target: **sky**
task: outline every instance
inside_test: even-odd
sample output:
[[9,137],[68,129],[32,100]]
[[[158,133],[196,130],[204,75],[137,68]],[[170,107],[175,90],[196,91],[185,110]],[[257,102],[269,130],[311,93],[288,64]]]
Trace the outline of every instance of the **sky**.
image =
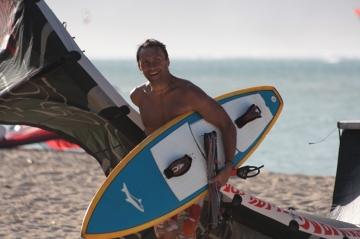
[[138,45],[150,37],[159,40],[166,45],[171,59],[256,58],[325,58],[329,59],[350,58],[360,58],[360,19],[353,10],[360,7],[360,0],[205,0],[180,0],[176,1],[162,0],[143,1],[137,0],[47,0],[46,2],[61,22],[66,22],[69,33],[74,36],[77,43],[90,59],[134,59]]

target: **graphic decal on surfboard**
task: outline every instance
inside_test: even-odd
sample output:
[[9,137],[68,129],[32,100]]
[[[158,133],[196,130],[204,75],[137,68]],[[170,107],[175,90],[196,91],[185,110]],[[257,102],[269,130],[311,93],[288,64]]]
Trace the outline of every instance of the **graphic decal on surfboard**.
[[130,193],[125,183],[123,183],[123,189],[121,191],[125,193],[126,197],[125,201],[129,202],[131,204],[137,209],[142,212],[144,212],[144,207],[141,202],[142,200],[137,198],[130,194]]

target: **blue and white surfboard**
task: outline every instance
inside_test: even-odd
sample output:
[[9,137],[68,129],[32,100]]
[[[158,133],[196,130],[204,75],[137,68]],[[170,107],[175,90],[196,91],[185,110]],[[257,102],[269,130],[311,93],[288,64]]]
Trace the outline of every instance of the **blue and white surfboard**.
[[[176,118],[159,129],[148,137],[125,157],[106,179],[94,197],[84,217],[81,234],[85,238],[111,238],[124,236],[150,227],[182,211],[207,194],[208,185],[206,171],[206,166],[203,134],[216,130],[218,137],[218,157],[222,167],[225,159],[220,130],[206,122],[197,112],[191,112]],[[260,86],[231,92],[215,98],[223,107],[234,122],[246,112],[251,105],[255,105],[261,117],[247,123],[242,128],[237,127],[237,149],[234,159],[234,169],[243,164],[259,145],[265,137],[276,121],[283,107],[283,102],[279,94],[273,86]],[[188,172],[181,176],[168,179],[164,174],[164,170],[173,162],[185,155],[192,157],[192,163]]]

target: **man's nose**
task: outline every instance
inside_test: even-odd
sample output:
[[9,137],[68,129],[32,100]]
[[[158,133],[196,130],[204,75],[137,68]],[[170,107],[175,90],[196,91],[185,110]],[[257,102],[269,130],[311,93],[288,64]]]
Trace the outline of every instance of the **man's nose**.
[[152,68],[156,67],[156,63],[155,62],[150,62],[149,67],[150,68]]

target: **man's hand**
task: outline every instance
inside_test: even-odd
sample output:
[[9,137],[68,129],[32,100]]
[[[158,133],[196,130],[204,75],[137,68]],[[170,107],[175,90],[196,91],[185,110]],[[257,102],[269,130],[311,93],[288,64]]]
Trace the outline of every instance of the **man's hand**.
[[223,186],[227,183],[229,178],[232,171],[232,164],[228,163],[225,166],[216,176],[209,180],[209,183],[213,183],[217,182],[219,188]]

